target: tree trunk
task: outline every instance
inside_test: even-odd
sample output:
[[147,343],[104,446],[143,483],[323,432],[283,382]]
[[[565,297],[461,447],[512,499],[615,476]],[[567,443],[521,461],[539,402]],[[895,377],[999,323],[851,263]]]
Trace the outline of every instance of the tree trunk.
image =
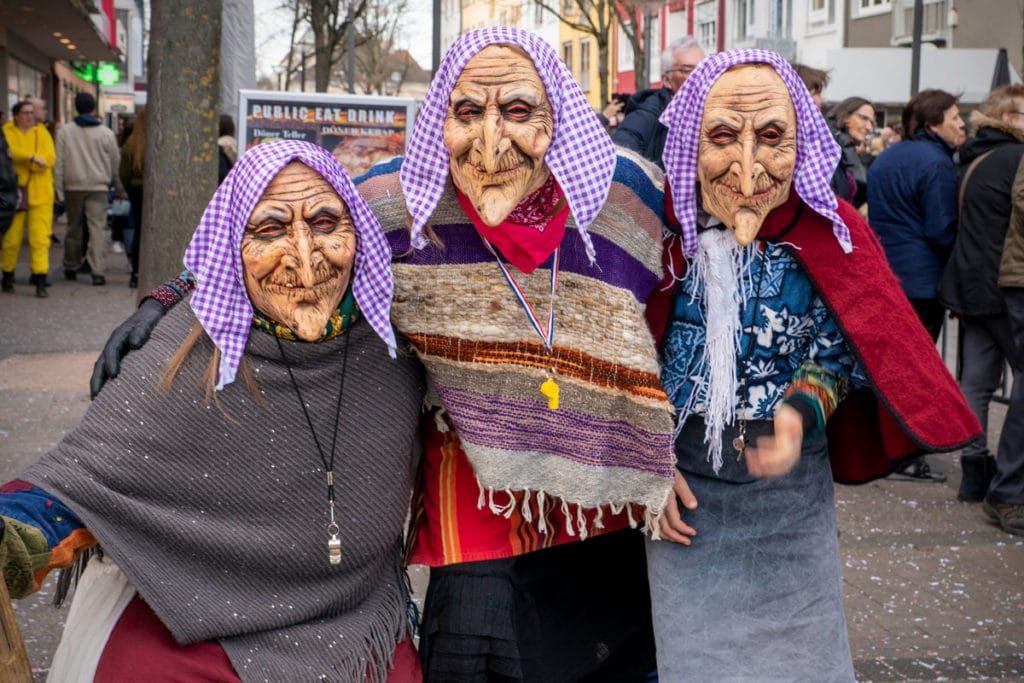
[[609,84],[609,64],[610,52],[608,42],[600,40],[597,41],[598,47],[598,52],[599,66],[598,73],[600,85],[600,101],[602,110],[610,101]]
[[140,241],[140,298],[158,284],[181,271],[184,251],[217,184],[218,158],[217,138],[219,113],[217,109],[220,91],[221,0],[152,0],[149,54],[149,79],[144,174],[143,225],[137,236]]

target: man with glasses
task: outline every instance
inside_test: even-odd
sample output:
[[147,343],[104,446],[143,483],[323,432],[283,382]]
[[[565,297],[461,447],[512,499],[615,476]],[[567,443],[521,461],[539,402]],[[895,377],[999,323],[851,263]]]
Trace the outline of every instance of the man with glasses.
[[36,123],[47,127],[48,115],[48,108],[45,100],[38,97],[26,97],[26,101],[33,106]]
[[633,95],[624,107],[625,116],[611,137],[616,145],[633,150],[662,167],[662,153],[667,129],[659,121],[660,116],[676,92],[705,55],[704,50],[693,36],[685,36],[671,42],[662,54],[662,88],[642,90]]

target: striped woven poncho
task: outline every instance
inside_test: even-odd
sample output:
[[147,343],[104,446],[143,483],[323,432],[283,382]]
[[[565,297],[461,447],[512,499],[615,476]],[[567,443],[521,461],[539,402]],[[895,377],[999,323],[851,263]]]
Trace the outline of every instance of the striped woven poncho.
[[[427,368],[433,392],[459,437],[484,493],[525,491],[523,515],[527,517],[530,496],[558,498],[568,519],[577,519],[583,536],[583,509],[607,507],[616,512],[629,503],[645,505],[650,530],[670,495],[674,469],[672,409],[659,382],[656,349],[644,317],[646,299],[660,279],[662,245],[662,190],[658,172],[638,159],[619,156],[608,200],[588,231],[596,249],[597,265],[590,266],[582,239],[570,217],[561,246],[561,264],[554,304],[555,318],[554,346],[550,358],[468,216],[462,211],[450,182],[429,224],[444,246],[432,244],[421,250],[410,250],[406,206],[399,181],[400,159],[374,169],[358,188],[384,227],[396,258],[393,267],[396,285],[391,317],[397,329],[408,336]],[[520,287],[539,315],[546,319],[551,287],[550,260],[528,275],[511,268]],[[553,366],[560,385],[560,408],[551,411],[539,388]],[[491,503],[493,512],[505,511]]]

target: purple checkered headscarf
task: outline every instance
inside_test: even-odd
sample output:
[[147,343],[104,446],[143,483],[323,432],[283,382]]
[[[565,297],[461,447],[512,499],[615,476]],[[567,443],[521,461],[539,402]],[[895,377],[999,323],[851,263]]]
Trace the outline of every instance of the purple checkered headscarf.
[[240,157],[211,199],[185,253],[184,264],[197,278],[191,305],[197,318],[222,354],[216,390],[233,382],[248,339],[254,313],[244,284],[240,245],[248,219],[270,182],[290,162],[299,161],[313,169],[331,184],[348,207],[356,231],[356,250],[351,285],[356,302],[369,323],[395,356],[396,342],[389,318],[393,287],[390,265],[391,252],[379,223],[357,191],[342,166],[324,148],[299,140],[279,140],[258,145]]
[[803,201],[813,210],[832,222],[834,235],[845,252],[849,253],[852,248],[849,230],[837,212],[838,202],[829,184],[842,153],[819,110],[814,104],[806,87],[791,66],[778,53],[760,49],[741,49],[716,53],[706,58],[696,68],[662,114],[660,120],[668,129],[663,155],[667,179],[670,184],[675,212],[682,229],[684,254],[691,255],[697,250],[696,216],[697,212],[696,187],[699,134],[706,97],[713,84],[725,71],[740,64],[763,63],[775,69],[787,86],[795,108],[797,121],[797,150],[793,186]]
[[468,61],[485,47],[504,44],[519,47],[531,58],[542,80],[553,111],[552,141],[544,159],[564,193],[591,263],[595,262],[594,248],[586,230],[600,211],[608,195],[615,165],[615,148],[570,72],[553,49],[544,40],[532,33],[511,27],[499,26],[470,31],[460,36],[447,51],[429,88],[417,117],[400,173],[401,183],[409,212],[412,216],[411,242],[417,249],[426,246],[423,230],[439,201],[450,174],[449,154],[443,139],[443,128],[453,87]]

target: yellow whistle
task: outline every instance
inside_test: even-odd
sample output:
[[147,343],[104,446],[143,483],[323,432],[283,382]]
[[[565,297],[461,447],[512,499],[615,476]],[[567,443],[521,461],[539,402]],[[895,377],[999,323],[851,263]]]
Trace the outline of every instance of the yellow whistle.
[[559,407],[559,386],[550,376],[546,381],[542,383],[540,390],[543,395],[548,398],[548,408],[551,410],[557,410]]

